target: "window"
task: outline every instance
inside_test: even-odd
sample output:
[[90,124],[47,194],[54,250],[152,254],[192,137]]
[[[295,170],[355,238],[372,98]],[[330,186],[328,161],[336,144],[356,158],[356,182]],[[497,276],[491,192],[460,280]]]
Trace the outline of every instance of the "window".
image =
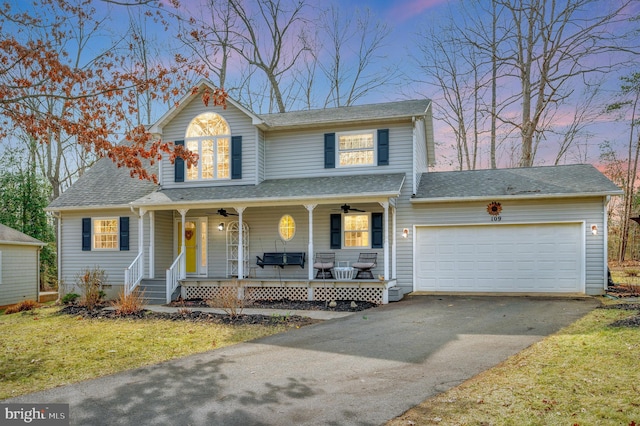
[[338,133],[338,163],[340,167],[351,166],[370,165],[374,165],[375,142],[374,131],[363,131],[359,132]]
[[280,219],[279,226],[279,234],[283,241],[290,241],[294,237],[295,233],[295,222],[291,215],[285,215]]
[[119,222],[118,218],[101,218],[99,219],[93,219],[93,249],[102,250],[119,250],[119,245],[118,237],[119,235],[118,222]]
[[208,112],[199,115],[193,119],[187,128],[185,142],[185,146],[192,152],[196,153],[199,157],[198,164],[187,169],[186,178],[189,181],[221,179],[230,179],[230,129],[228,123],[219,114]]
[[369,214],[348,214],[344,216],[344,248],[358,248],[369,247],[370,243],[369,218],[370,220]]

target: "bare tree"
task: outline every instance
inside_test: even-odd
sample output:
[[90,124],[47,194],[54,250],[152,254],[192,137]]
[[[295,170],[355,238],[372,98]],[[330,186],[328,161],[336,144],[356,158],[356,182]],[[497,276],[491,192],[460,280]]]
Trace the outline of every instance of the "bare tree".
[[[534,161],[534,140],[548,125],[542,120],[547,110],[565,102],[573,93],[574,84],[581,84],[585,76],[610,71],[620,61],[596,61],[597,55],[615,55],[630,48],[628,26],[628,7],[634,0],[607,1],[591,0],[568,0],[562,5],[550,0],[495,0],[509,12],[512,24],[512,30],[502,49],[504,62],[511,70],[511,75],[519,80],[519,101],[522,105],[518,121],[508,120],[521,132],[522,144],[520,167],[532,166]],[[553,115],[547,115],[548,120],[552,119]]]
[[638,169],[638,162],[640,158],[640,132],[637,131],[637,127],[640,123],[640,72],[636,72],[629,76],[622,78],[623,82],[621,89],[622,100],[608,106],[606,111],[625,111],[628,117],[629,125],[629,134],[627,148],[627,153],[626,166],[624,167],[625,175],[622,183],[624,194],[624,204],[621,215],[620,222],[620,243],[618,253],[618,262],[624,261],[626,252],[629,232],[629,221],[634,205],[636,193],[636,184]]
[[372,91],[382,86],[391,84],[398,75],[397,67],[384,59],[383,52],[391,32],[387,25],[379,21],[374,22],[370,9],[364,11],[358,10],[352,15],[337,7],[332,5],[322,15],[320,27],[326,41],[320,53],[324,59],[320,62],[320,67],[329,84],[329,89],[324,100],[324,107],[331,106],[336,107],[353,105],[356,101]]

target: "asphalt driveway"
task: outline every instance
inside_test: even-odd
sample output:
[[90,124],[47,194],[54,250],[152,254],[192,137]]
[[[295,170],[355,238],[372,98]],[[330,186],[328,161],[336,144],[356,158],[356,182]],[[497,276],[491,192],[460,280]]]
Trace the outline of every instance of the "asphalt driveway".
[[521,297],[415,296],[407,300],[254,341],[148,367],[8,400],[1,402],[70,403],[70,424],[100,425],[380,425],[429,397],[444,391],[485,370],[581,317],[599,304],[592,298],[579,299]]

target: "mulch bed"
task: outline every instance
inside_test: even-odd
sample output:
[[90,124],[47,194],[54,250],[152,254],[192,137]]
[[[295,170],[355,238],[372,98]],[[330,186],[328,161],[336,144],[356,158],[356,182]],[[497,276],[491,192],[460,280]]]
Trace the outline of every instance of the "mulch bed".
[[616,309],[634,311],[638,311],[637,315],[624,319],[616,321],[610,324],[610,326],[615,327],[640,327],[640,303],[620,303],[613,305],[604,305],[600,306],[600,309]]
[[[233,316],[226,314],[212,313],[200,311],[196,308],[209,307],[205,300],[182,300],[174,302],[168,306],[182,308],[170,313],[156,312],[144,309],[130,314],[118,314],[114,308],[107,305],[101,305],[92,310],[73,304],[63,307],[59,313],[90,319],[159,319],[175,321],[185,321],[241,325],[249,324],[270,325],[283,325],[298,327],[317,323],[322,321],[298,315],[287,315],[275,314],[271,315],[255,314],[240,314]],[[331,307],[324,302],[279,300],[281,301],[256,301],[246,308],[263,308],[297,310],[322,310],[346,312],[351,311],[361,311],[378,305],[367,302],[357,302],[355,307],[351,306],[351,301],[337,301],[336,306]]]
[[177,312],[170,313],[156,312],[144,309],[131,314],[119,314],[114,309],[107,306],[97,308],[93,310],[88,310],[87,308],[75,305],[68,305],[61,309],[59,313],[81,317],[87,319],[128,319],[132,320],[157,319],[176,321],[186,321],[206,323],[241,325],[259,324],[260,325],[285,325],[293,327],[298,327],[317,323],[322,321],[296,315],[247,315],[243,314],[232,316],[225,314],[221,314],[204,312],[187,308],[182,309]]
[[[334,306],[328,302],[322,301],[301,301],[282,299],[280,300],[259,300],[253,301],[249,304],[245,305],[245,308],[276,309],[287,310],[319,310],[339,312],[358,312],[378,306],[374,303],[361,301],[355,302],[344,300],[336,300]],[[200,299],[185,299],[187,300],[178,299],[167,306],[176,307],[185,307],[189,308],[198,307],[211,307],[206,300]]]

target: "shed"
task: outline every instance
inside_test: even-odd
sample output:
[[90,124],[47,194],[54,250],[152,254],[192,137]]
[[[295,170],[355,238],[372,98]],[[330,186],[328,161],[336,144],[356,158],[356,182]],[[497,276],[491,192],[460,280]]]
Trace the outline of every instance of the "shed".
[[47,244],[7,226],[0,224],[0,306],[5,306],[15,304],[25,300],[31,300],[38,301],[39,293],[40,249]]

